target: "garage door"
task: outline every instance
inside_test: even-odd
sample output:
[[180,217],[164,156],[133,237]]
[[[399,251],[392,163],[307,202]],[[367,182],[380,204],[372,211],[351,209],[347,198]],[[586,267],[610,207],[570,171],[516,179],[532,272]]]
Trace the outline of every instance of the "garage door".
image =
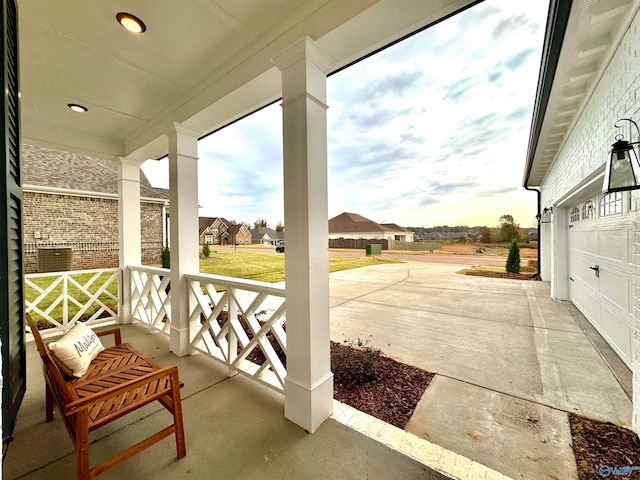
[[631,202],[631,197],[628,192],[617,192],[607,195],[600,195],[586,200],[570,208],[568,229],[569,265],[570,280],[569,285],[571,300],[589,320],[627,365],[631,368],[633,281],[633,271],[632,258],[633,238],[632,217],[629,213]]

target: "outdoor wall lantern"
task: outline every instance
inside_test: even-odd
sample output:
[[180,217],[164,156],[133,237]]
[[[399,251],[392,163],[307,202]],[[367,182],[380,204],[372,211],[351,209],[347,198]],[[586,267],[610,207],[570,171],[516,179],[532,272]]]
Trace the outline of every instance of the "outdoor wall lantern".
[[627,118],[623,118],[618,120],[615,124],[615,128],[622,128],[621,121],[628,121],[635,127],[639,141],[635,142],[630,142],[624,139],[623,134],[617,134],[608,160],[606,166],[603,188],[603,193],[631,190],[640,188],[640,162],[634,146],[640,144],[640,129],[634,120]]
[[546,208],[546,206],[542,211],[540,223],[551,223],[551,220],[553,212],[553,207]]

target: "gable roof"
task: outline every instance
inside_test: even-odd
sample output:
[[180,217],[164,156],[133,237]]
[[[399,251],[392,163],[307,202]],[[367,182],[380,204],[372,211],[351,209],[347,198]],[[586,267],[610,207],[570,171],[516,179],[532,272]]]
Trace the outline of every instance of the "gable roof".
[[199,235],[202,235],[207,228],[211,226],[216,219],[217,217],[199,217]]
[[[118,195],[118,173],[117,166],[113,161],[90,157],[84,155],[24,144],[22,148],[22,164],[23,184],[27,187],[40,187],[52,189],[60,189],[79,192],[114,195]],[[169,190],[152,187],[141,169],[140,174],[140,197],[146,198],[169,200]]]
[[381,232],[386,231],[378,224],[360,215],[353,213],[345,212],[329,220],[329,234],[349,233],[356,232],[356,233]]
[[414,233],[414,232],[408,229],[402,227],[394,223],[383,223],[379,225],[383,227],[387,231],[397,231],[405,233]]
[[249,230],[242,224],[229,224],[228,227],[228,233],[231,235],[237,235],[244,227],[244,229],[246,233],[244,234],[250,234]]
[[283,239],[284,237],[284,232],[277,232],[271,228],[265,227],[258,227],[250,230],[251,235],[253,240],[259,240],[263,238],[266,233],[272,240]]

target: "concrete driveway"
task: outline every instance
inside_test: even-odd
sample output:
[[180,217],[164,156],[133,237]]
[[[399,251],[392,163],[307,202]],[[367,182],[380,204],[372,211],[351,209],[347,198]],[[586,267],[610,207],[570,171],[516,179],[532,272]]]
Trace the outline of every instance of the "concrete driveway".
[[624,368],[613,373],[587,334],[593,334],[566,304],[549,299],[549,284],[457,275],[460,265],[444,265],[410,262],[375,266],[333,273],[330,277],[331,313],[331,339],[340,342],[346,339],[368,339],[388,356],[437,374],[425,393],[406,430],[514,478],[577,478],[568,420],[568,412],[625,426],[631,423],[631,402],[621,385],[628,381],[629,371]]

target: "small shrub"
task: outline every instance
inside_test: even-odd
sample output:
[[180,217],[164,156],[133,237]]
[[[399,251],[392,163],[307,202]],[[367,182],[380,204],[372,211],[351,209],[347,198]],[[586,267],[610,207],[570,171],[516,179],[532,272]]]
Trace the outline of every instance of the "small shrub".
[[169,269],[170,267],[170,250],[168,246],[165,246],[162,251],[161,256],[162,268]]
[[518,242],[515,238],[512,241],[507,260],[506,265],[506,271],[510,273],[520,273],[520,254]]
[[369,340],[364,341],[358,338],[357,341],[349,340],[343,341],[351,348],[342,348],[335,352],[331,359],[331,364],[335,383],[341,385],[347,389],[363,385],[380,377],[381,359],[383,354],[380,349],[372,347]]
[[209,244],[205,243],[203,246],[202,253],[204,257],[208,258],[210,255],[210,249]]

